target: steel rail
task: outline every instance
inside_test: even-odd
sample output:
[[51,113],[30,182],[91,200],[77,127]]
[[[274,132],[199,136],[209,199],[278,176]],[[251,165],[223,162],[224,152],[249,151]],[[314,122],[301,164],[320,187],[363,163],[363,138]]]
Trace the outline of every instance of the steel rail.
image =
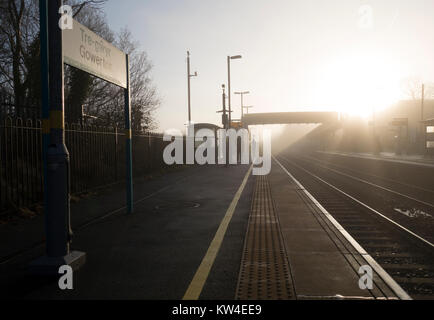
[[342,165],[339,165],[328,162],[326,160],[322,160],[314,157],[305,155],[303,158],[310,159],[313,161],[320,162],[318,163],[328,164],[333,167],[343,169],[341,170],[346,170],[353,173],[363,175],[382,180],[407,187],[417,189],[425,192],[434,194],[434,190],[428,189],[418,186],[411,184],[406,183],[392,179],[373,174],[369,173],[364,173],[360,171],[355,170]]
[[421,241],[425,244],[434,249],[434,244],[420,236],[414,232],[410,230],[393,220],[389,218],[383,214],[356,198],[352,196],[330,183],[326,181],[318,176],[310,172],[304,168],[287,159],[283,158],[286,161],[291,164],[305,172],[316,179],[322,182],[328,186],[342,194],[372,212],[391,223],[396,227],[405,232],[411,235],[415,238]]
[[[404,194],[400,192],[396,191],[393,190],[363,179],[355,177],[340,171],[336,170],[324,165],[316,165],[318,166],[334,172],[340,175],[342,175],[357,181],[370,185],[374,187],[379,188],[391,193],[404,197],[413,201],[418,202],[424,205],[434,208],[434,204],[421,200],[415,198]],[[427,191],[429,190],[425,190],[423,191]],[[428,191],[431,192],[433,191]]]
[[392,291],[396,294],[399,299],[404,300],[413,300],[403,288],[380,266],[375,260],[344,228],[312,195],[285,167],[281,164],[277,158],[273,156],[273,157],[276,162],[282,169],[297,185],[308,197],[321,211],[326,217],[336,228],[349,242],[354,248],[365,260],[385,283],[389,286]]

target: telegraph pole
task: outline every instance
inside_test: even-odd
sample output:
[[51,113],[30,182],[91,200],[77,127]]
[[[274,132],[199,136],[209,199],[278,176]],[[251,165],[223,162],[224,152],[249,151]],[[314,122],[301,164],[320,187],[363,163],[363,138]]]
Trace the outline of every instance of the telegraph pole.
[[190,53],[191,52],[187,51],[187,71],[188,89],[188,124],[192,123],[191,122],[191,101],[190,84],[190,78],[191,80],[190,73]]
[[229,55],[227,58],[228,76],[228,98],[229,118],[229,127],[231,124],[231,90],[230,73],[230,62],[231,58]]
[[190,53],[191,52],[187,51],[187,71],[188,89],[188,124],[192,123],[191,122],[191,78],[197,76],[197,72],[196,72],[193,74],[191,74],[190,69]]

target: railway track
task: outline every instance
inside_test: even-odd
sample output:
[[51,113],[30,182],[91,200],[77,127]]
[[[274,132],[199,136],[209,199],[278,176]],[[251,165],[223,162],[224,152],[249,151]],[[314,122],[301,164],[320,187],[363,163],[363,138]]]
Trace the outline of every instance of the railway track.
[[393,188],[395,193],[405,193],[406,196],[412,195],[413,197],[417,197],[419,201],[427,203],[432,208],[434,208],[434,188],[426,188],[421,186],[400,181],[368,172],[364,172],[360,170],[356,170],[350,167],[337,164],[333,162],[305,155],[302,157],[311,162],[313,162],[328,169],[337,171],[341,174],[349,174],[353,179],[357,179],[369,182],[385,189],[389,189]]
[[[359,199],[355,195],[351,195],[330,182],[338,172],[320,166],[316,163],[305,158],[281,155],[276,157],[304,186],[320,203],[373,258],[377,261],[413,299],[434,299],[434,245],[428,240],[422,236],[381,213],[381,209],[375,209]],[[378,192],[378,188],[372,183],[364,183],[365,188],[371,188],[373,192]],[[418,200],[408,196],[405,203],[412,201],[417,202]],[[340,176],[340,179],[351,179],[349,175]],[[406,195],[398,193],[393,196],[406,197]]]

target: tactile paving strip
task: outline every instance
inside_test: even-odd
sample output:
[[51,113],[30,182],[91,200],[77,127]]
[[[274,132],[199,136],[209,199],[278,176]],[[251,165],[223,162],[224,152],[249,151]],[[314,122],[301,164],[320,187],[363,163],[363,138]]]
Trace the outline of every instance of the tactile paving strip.
[[256,184],[254,193],[242,260],[236,294],[236,299],[243,300],[280,300],[295,299],[295,295],[290,270],[276,213],[274,209],[269,183],[266,176],[257,176]]

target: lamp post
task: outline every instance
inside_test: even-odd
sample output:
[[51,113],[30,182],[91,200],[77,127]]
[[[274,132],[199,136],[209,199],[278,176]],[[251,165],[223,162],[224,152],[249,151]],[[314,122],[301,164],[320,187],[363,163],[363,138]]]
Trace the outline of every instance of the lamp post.
[[421,102],[421,121],[424,121],[424,107],[425,91],[425,84],[422,84]]
[[240,95],[241,97],[241,121],[242,121],[244,113],[244,108],[243,99],[244,95],[249,94],[251,93],[249,91],[245,91],[243,92],[233,92],[237,95]]
[[422,143],[421,141],[422,149],[422,154],[424,153],[426,146],[426,129],[423,122],[424,120],[424,108],[425,90],[425,84],[422,84],[421,99],[421,137]]
[[229,56],[227,57],[228,73],[228,103],[229,121],[229,128],[231,125],[231,91],[230,72],[230,61],[233,60],[237,59],[241,59],[242,57],[241,55],[238,55],[234,56]]
[[372,130],[374,142],[374,155],[379,155],[381,150],[380,151],[380,146],[377,135],[376,128],[376,109],[374,105],[372,108]]
[[191,83],[191,78],[193,77],[197,77],[197,72],[196,72],[193,74],[190,73],[190,53],[191,52],[187,51],[187,70],[188,88],[188,124],[192,123],[191,122]]
[[244,106],[243,108],[247,110],[247,114],[249,114],[249,109],[253,108],[253,106]]

